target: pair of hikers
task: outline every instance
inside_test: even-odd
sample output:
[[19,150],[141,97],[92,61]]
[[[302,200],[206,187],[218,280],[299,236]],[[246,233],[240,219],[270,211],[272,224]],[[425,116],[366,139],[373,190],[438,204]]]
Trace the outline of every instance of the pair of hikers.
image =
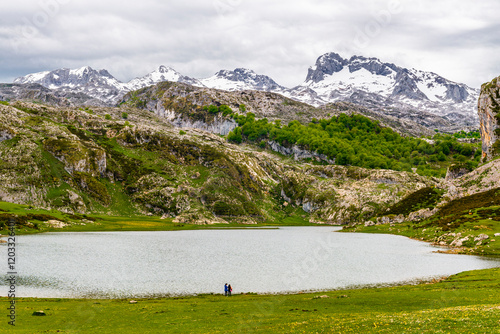
[[224,287],[225,296],[231,296],[232,292],[232,288],[230,284],[226,283]]

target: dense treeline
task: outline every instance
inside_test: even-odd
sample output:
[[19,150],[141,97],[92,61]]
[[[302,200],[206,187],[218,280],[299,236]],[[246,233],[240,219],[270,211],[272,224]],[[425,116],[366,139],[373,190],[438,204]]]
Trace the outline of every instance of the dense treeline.
[[256,120],[254,114],[248,113],[244,115],[231,114],[239,126],[230,133],[227,138],[230,142],[240,143],[245,141],[256,143],[262,147],[266,146],[268,141],[274,141],[285,147],[297,145],[305,149],[326,155],[330,159],[334,159],[336,164],[343,165],[351,165],[374,169],[375,168],[411,171],[415,167],[420,175],[443,176],[451,162],[467,163],[472,169],[480,162],[481,152],[478,145],[459,143],[456,137],[450,135],[436,134],[432,141],[409,137],[404,137],[390,129],[381,126],[378,122],[356,114],[350,116],[343,114],[327,119],[315,120],[307,125],[294,121],[283,127],[278,120],[272,124],[266,119]]

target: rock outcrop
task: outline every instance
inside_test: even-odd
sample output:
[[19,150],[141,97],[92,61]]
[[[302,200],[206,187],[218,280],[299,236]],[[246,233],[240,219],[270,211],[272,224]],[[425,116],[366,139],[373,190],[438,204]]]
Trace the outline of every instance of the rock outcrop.
[[500,77],[497,77],[490,82],[482,85],[481,92],[478,104],[478,110],[480,122],[480,127],[482,142],[483,160],[490,160],[500,154],[500,143],[499,139],[500,135]]
[[454,164],[449,167],[445,178],[445,181],[450,181],[458,178],[470,172],[471,172],[471,168],[465,164]]

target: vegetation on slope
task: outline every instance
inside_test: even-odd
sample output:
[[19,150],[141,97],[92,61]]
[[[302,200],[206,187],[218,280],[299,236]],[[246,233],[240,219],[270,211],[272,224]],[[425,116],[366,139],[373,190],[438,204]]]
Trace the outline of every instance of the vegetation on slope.
[[419,190],[413,193],[406,197],[402,200],[391,207],[385,214],[388,215],[408,215],[409,213],[417,211],[423,209],[433,209],[442,197],[443,191],[435,188],[436,187],[427,187]]
[[264,148],[266,141],[274,141],[285,147],[296,145],[307,150],[321,154],[341,165],[350,165],[373,169],[377,168],[410,171],[415,167],[420,175],[444,177],[448,166],[454,162],[469,163],[471,168],[475,168],[480,161],[481,153],[479,145],[459,143],[455,136],[436,134],[434,138],[434,145],[421,139],[401,136],[392,130],[381,126],[378,122],[374,122],[363,116],[355,114],[348,116],[344,114],[327,119],[316,120],[306,125],[293,121],[284,126],[278,121],[271,123],[266,119],[256,120],[254,114],[248,112],[245,116],[232,114],[239,126],[228,135],[228,140],[237,143],[244,141],[261,144]]

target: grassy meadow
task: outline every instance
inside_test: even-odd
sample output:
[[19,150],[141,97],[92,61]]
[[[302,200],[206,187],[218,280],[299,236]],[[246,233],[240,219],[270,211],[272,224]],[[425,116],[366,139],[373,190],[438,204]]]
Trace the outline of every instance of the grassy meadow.
[[[500,268],[460,273],[442,281],[405,286],[323,292],[310,294],[270,295],[234,294],[231,298],[220,295],[205,295],[175,298],[138,300],[134,304],[128,300],[85,300],[22,298],[17,300],[17,316],[15,328],[8,326],[5,317],[0,327],[0,331],[7,333],[176,333],[500,333]],[[47,316],[32,316],[34,311],[44,311]],[[2,305],[7,305],[7,298],[2,298]]]

